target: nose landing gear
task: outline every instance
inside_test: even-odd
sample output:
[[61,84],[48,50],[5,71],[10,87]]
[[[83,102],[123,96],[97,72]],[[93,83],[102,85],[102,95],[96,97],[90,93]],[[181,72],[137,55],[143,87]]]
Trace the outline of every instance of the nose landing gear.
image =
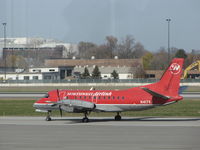
[[51,121],[52,120],[51,117],[51,112],[52,111],[48,110],[47,115],[45,120],[47,121]]

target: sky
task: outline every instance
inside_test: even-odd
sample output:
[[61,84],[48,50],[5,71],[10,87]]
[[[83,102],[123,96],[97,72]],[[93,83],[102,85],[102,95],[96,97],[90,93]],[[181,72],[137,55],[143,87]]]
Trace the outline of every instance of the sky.
[[[168,24],[166,20],[167,18],[171,18],[170,25],[170,47],[182,48],[189,52],[193,49],[200,50],[200,0],[0,0],[0,23],[7,22],[7,37],[36,37],[51,38],[66,42],[77,43],[81,41],[92,42],[99,44],[105,43],[105,37],[109,35],[115,36],[121,41],[127,35],[132,35],[135,39],[137,41],[141,42],[148,51],[156,51],[161,47],[167,48],[168,36]],[[3,37],[3,26],[1,23],[0,30],[0,37]]]

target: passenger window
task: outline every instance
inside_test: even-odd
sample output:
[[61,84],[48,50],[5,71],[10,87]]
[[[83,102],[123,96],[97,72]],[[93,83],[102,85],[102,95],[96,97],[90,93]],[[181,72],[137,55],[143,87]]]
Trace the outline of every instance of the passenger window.
[[75,99],[77,99],[77,96],[75,96]]
[[114,95],[112,98],[113,99],[115,99]]
[[108,96],[108,99],[110,99],[110,96]]
[[66,96],[66,99],[68,99],[68,96]]
[[93,99],[96,99],[96,96],[94,96]]
[[80,98],[81,100],[82,96],[80,96]]
[[98,99],[102,98],[100,97],[99,95]]
[[84,99],[86,99],[86,96],[84,96]]
[[104,95],[104,99],[106,99],[106,97]]
[[91,99],[91,96],[89,96],[89,99]]
[[124,100],[124,96],[122,96],[122,100]]
[[117,99],[119,100],[120,98],[118,95]]

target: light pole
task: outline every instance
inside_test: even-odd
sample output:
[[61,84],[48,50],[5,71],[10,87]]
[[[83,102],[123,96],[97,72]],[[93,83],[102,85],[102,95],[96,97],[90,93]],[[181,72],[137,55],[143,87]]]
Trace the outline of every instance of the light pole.
[[168,65],[170,62],[170,23],[171,19],[169,18],[165,20],[168,22]]
[[6,66],[7,68],[6,59],[6,51],[5,53],[6,47],[6,23],[2,23],[4,27],[4,49],[3,47],[4,53],[4,70],[5,78],[4,76],[5,80],[6,82]]

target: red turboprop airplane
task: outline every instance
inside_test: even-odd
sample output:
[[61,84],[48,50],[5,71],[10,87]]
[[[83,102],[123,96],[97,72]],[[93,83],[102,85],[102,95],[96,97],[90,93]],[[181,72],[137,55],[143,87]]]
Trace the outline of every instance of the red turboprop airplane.
[[161,106],[171,104],[177,102],[183,98],[182,96],[179,96],[180,78],[181,78],[182,70],[184,59],[180,58],[174,58],[169,66],[159,81],[155,83],[123,90],[55,90],[49,91],[47,95],[34,103],[33,107],[39,112],[47,112],[46,120],[48,121],[52,120],[50,115],[52,110],[60,110],[61,115],[62,117],[62,111],[74,113],[84,113],[84,117],[81,122],[88,122],[89,120],[87,116],[91,111],[98,112],[116,112],[115,120],[121,120],[120,113],[124,111],[135,111],[148,109],[153,108],[157,106]]

